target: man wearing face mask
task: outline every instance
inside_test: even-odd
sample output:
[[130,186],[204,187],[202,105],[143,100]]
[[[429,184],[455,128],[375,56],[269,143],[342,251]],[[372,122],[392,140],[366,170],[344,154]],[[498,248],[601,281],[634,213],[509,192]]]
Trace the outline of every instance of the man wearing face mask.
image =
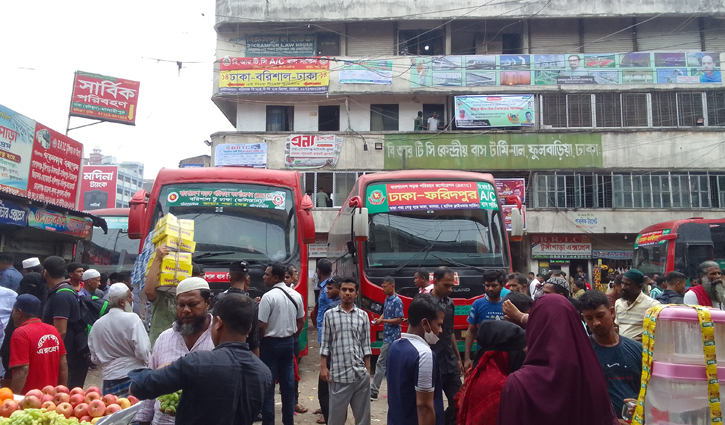
[[91,330],[88,341],[92,362],[103,367],[103,394],[111,394],[121,397],[128,397],[131,380],[128,376],[128,372],[135,369],[147,367],[151,356],[150,342],[141,319],[133,311],[132,294],[127,285],[123,283],[114,283],[109,290],[109,312],[96,321]]
[[722,278],[722,273],[718,264],[713,261],[705,261],[699,265],[699,273],[701,285],[691,287],[684,295],[684,304],[689,305],[698,305],[718,308],[722,310],[725,303],[725,283]]

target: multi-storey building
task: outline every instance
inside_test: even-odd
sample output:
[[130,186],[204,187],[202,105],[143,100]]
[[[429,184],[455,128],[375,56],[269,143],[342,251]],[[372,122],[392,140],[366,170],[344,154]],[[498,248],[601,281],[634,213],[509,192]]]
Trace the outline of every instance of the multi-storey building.
[[[725,2],[575,2],[559,0],[449,4],[434,1],[396,2],[387,0],[267,2],[244,0],[217,0],[217,60],[214,72],[213,100],[237,130],[213,135],[212,163],[216,146],[224,144],[267,143],[267,168],[306,166],[289,150],[306,136],[329,136],[339,144],[336,159],[317,169],[305,169],[306,190],[331,192],[332,205],[338,208],[360,173],[385,170],[441,168],[492,172],[498,178],[525,179],[526,235],[523,242],[512,247],[515,269],[525,271],[581,265],[590,270],[598,260],[615,267],[627,265],[637,232],[653,222],[694,216],[721,217],[725,209],[725,95],[720,68],[725,50]],[[533,248],[541,236],[565,236],[590,249],[566,259]],[[318,232],[327,232],[337,210],[318,207],[315,212]],[[434,111],[441,120],[436,129],[416,131],[414,122],[421,111],[425,127]]]
[[139,190],[143,187],[143,178],[144,164],[137,162],[120,162],[119,164],[114,156],[103,155],[100,149],[96,148],[89,155],[88,159],[84,160],[86,165],[116,165],[118,170],[116,185],[116,208],[128,208],[131,197]]

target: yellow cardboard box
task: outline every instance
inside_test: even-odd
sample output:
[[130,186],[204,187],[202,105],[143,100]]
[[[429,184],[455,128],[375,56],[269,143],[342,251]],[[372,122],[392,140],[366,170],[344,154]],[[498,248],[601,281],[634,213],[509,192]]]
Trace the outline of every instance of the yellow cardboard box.
[[182,274],[164,273],[159,274],[159,283],[157,286],[157,290],[165,291],[176,287],[183,280],[191,276],[189,276]]
[[194,224],[193,220],[178,220],[179,226],[170,225],[168,224],[155,230],[152,237],[152,242],[156,244],[163,239],[170,236],[173,237],[180,237],[189,240],[193,240],[194,236]]
[[169,225],[178,227],[179,226],[179,222],[178,218],[174,215],[170,213],[161,218],[157,223],[155,227],[155,230],[160,229],[165,226]]
[[169,250],[173,251],[189,253],[194,253],[196,244],[193,240],[183,238],[173,237],[166,237],[156,242],[156,248],[163,246],[167,247]]

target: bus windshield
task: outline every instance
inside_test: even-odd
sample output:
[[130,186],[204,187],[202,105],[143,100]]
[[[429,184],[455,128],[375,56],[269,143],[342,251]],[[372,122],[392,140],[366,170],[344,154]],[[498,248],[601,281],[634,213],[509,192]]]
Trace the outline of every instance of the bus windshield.
[[103,216],[108,225],[108,231],[107,235],[98,229],[94,229],[91,242],[84,242],[84,251],[82,255],[82,262],[96,269],[102,273],[107,273],[131,271],[135,260],[138,255],[140,241],[129,239],[127,230],[128,228],[128,216]]
[[181,219],[193,219],[195,224],[194,239],[196,246],[194,261],[203,264],[216,264],[238,260],[277,261],[285,261],[297,252],[297,233],[293,194],[291,190],[272,186],[248,184],[229,184],[194,183],[170,185],[162,188],[157,207],[157,217],[170,213]]
[[660,275],[664,275],[666,270],[667,248],[669,244],[665,243],[661,243],[649,244],[644,246],[640,245],[636,247],[633,259],[633,267],[645,274],[652,274],[656,273]]

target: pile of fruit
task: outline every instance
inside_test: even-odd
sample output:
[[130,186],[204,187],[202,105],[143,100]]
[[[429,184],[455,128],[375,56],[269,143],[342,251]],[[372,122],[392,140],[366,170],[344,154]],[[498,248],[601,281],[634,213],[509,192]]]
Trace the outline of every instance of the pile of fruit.
[[30,390],[21,402],[15,401],[12,392],[9,388],[0,388],[0,425],[12,424],[33,425],[48,425],[55,424],[60,425],[84,423],[95,424],[101,417],[109,415],[138,403],[138,398],[131,396],[124,398],[119,398],[111,394],[101,395],[101,390],[97,387],[91,387],[86,391],[78,387],[71,390],[64,386],[47,386],[40,390]]
[[158,401],[160,402],[160,411],[171,416],[175,416],[181,394],[181,390],[176,392],[158,397]]

